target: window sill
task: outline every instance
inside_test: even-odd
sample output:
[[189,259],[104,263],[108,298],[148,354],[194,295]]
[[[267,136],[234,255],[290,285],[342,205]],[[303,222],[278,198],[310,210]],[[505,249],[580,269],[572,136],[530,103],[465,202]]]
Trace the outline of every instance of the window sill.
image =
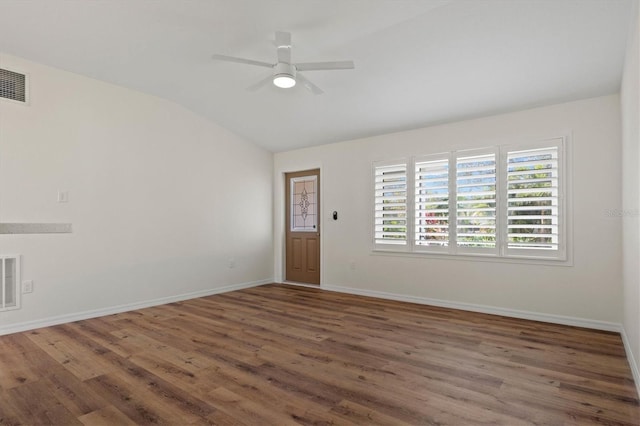
[[565,259],[541,258],[509,256],[484,255],[478,254],[479,255],[466,254],[454,255],[441,253],[419,252],[400,251],[385,249],[373,249],[370,255],[377,256],[382,256],[444,260],[480,262],[508,263],[515,264],[540,265],[567,267],[573,267],[573,259],[569,256]]

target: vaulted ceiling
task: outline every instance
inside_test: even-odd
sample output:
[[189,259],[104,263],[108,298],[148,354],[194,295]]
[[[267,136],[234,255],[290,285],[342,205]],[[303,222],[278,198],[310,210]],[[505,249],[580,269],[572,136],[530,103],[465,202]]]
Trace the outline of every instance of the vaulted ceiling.
[[[633,0],[201,0],[120,0],[98,1],[58,0],[0,0],[0,51],[165,98],[175,102],[272,151],[281,151],[538,106],[613,93],[619,89]],[[245,89],[268,75],[270,69],[213,61],[210,55],[218,53],[275,63],[274,31],[291,31],[294,62],[354,60],[355,70],[306,72],[306,76],[326,92],[315,96],[299,84],[292,89],[278,89],[269,84],[254,93]]]

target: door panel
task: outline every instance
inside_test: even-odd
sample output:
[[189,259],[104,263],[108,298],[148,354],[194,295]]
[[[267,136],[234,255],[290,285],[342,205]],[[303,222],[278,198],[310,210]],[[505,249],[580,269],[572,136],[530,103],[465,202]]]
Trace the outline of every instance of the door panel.
[[307,271],[311,273],[318,271],[318,262],[317,264],[318,252],[317,248],[318,244],[318,238],[308,238],[306,241],[307,246],[306,249],[306,263]]
[[320,171],[316,169],[305,171],[285,174],[286,185],[285,183],[286,239],[286,257],[285,280],[311,284],[320,284],[320,222],[319,218],[320,206]]
[[295,238],[291,238],[292,246],[291,254],[292,254],[291,260],[292,260],[291,264],[291,268],[296,271],[301,271],[303,268],[303,262],[301,256],[303,248],[302,246],[303,242],[302,238],[297,238],[293,237]]

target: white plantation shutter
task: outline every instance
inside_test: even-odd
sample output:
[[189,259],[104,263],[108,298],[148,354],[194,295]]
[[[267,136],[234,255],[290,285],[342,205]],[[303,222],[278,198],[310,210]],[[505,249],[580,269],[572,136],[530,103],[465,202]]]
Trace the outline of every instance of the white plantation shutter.
[[415,164],[415,174],[414,219],[415,225],[414,240],[417,248],[427,248],[445,250],[449,245],[450,238],[449,191],[449,155],[440,155],[417,160]]
[[484,251],[488,253],[495,251],[497,246],[496,233],[496,220],[497,216],[496,195],[497,185],[496,152],[471,154],[459,153],[456,159],[456,230],[457,246],[461,252]]
[[402,162],[395,162],[383,164],[379,163],[374,165],[375,185],[374,239],[376,246],[381,247],[385,245],[406,246],[407,242],[408,219],[407,212],[407,164]]
[[558,261],[572,262],[569,245],[571,228],[567,226],[570,213],[566,207],[571,205],[564,195],[570,195],[571,191],[566,189],[570,184],[569,161],[565,158],[568,141],[564,136],[531,143],[443,153],[375,163],[373,169],[375,198],[373,236],[374,250],[468,256],[486,256],[510,258],[515,262],[530,259],[537,262]]
[[561,144],[529,149],[508,151],[506,156],[507,200],[507,252],[511,254],[525,254],[537,251],[539,255],[544,255],[539,251],[547,251],[549,256],[558,256],[562,250],[560,230],[561,220],[560,202],[561,202],[560,162]]

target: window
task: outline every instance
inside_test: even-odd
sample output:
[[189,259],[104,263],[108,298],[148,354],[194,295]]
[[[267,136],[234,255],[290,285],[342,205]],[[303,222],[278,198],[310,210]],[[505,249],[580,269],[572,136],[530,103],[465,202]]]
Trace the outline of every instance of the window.
[[392,163],[386,164],[379,164],[375,169],[375,241],[377,245],[403,246],[407,245],[407,179],[407,165],[403,163]]
[[456,235],[457,247],[466,252],[472,253],[482,249],[485,253],[489,251],[494,252],[496,248],[496,228],[497,210],[496,201],[497,191],[496,156],[495,152],[487,153],[461,154],[456,157],[456,182],[455,186],[456,194]]
[[291,178],[290,189],[290,196],[291,204],[290,209],[291,231],[296,232],[313,232],[317,231],[317,204],[316,200],[317,192],[317,175],[311,175],[309,176],[297,177]]
[[564,138],[556,138],[525,146],[505,146],[474,150],[445,153],[374,164],[375,195],[374,248],[378,250],[456,255],[469,255],[556,260],[566,260],[566,234],[564,227],[565,210],[563,196],[564,178]]
[[378,246],[407,246],[407,165],[403,163],[392,163],[386,164],[380,164],[375,170],[375,240]]
[[528,253],[534,255],[536,251],[558,251],[560,244],[559,226],[560,221],[559,158],[560,151],[558,146],[551,146],[541,148],[507,152],[507,247],[509,253]]
[[430,157],[415,161],[415,245],[420,248],[443,249],[449,247],[449,229],[450,225],[449,206],[449,155],[443,155]]

